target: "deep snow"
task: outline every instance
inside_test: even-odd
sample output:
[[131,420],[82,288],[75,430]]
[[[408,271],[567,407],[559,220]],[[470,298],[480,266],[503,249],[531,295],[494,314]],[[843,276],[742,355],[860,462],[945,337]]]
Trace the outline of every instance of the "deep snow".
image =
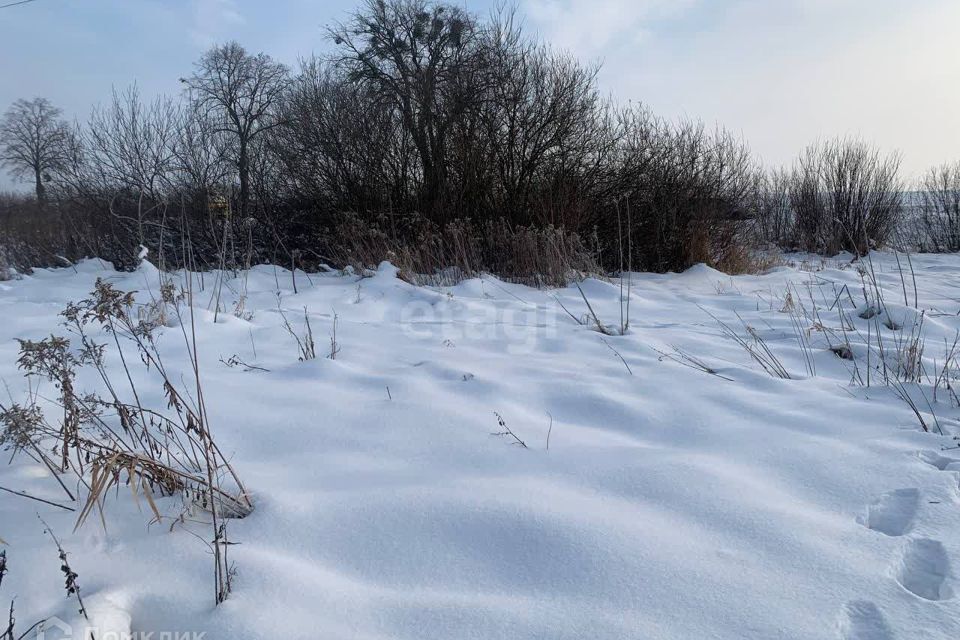
[[[111,500],[107,532],[93,518],[73,534],[74,514],[0,492],[0,536],[10,569],[0,588],[0,609],[16,596],[18,629],[49,615],[76,623],[76,606],[65,598],[56,553],[36,516],[39,512],[61,537],[101,637],[109,630],[206,632],[206,638],[472,638],[829,639],[960,638],[960,450],[956,450],[960,413],[945,394],[921,410],[932,425],[931,407],[947,436],[924,433],[909,408],[874,376],[870,389],[851,383],[852,365],[827,349],[827,334],[808,323],[816,376],[811,376],[784,300],[789,282],[798,298],[815,297],[823,325],[838,331],[839,318],[829,305],[844,283],[856,305],[865,306],[857,266],[840,257],[775,269],[767,275],[730,277],[701,265],[681,274],[632,276],[631,328],[625,336],[604,336],[566,315],[554,296],[575,314],[587,312],[578,289],[536,290],[486,277],[443,288],[413,287],[386,264],[373,276],[297,273],[295,295],[290,272],[267,266],[228,278],[217,323],[209,309],[215,277],[207,273],[195,304],[204,389],[215,435],[254,495],[255,512],[229,525],[237,574],[231,599],[214,609],[208,550],[193,535],[154,523],[122,492]],[[145,300],[159,285],[158,272],[146,262],[137,273],[116,273],[97,260],[70,269],[44,270],[0,285],[0,375],[14,401],[26,397],[28,382],[16,368],[17,339],[64,333],[57,315],[68,301],[85,297],[99,276]],[[919,308],[925,310],[925,365],[933,371],[960,327],[960,256],[913,256]],[[907,326],[917,317],[910,274],[902,281],[893,255],[873,255],[890,317]],[[721,331],[710,313],[743,333],[737,314],[758,331],[793,378],[770,377]],[[22,457],[0,467],[0,485],[61,502],[63,494],[45,469]],[[582,288],[606,325],[619,324],[619,283],[587,279]],[[278,295],[293,328],[302,330],[304,306],[310,315],[319,358],[302,363],[278,312]],[[159,342],[166,360],[187,367],[182,334],[168,329]],[[674,346],[704,361],[728,380],[664,359]],[[848,337],[863,373],[868,321],[853,315],[858,332]],[[334,313],[338,319],[336,360],[326,358]],[[143,387],[144,402],[163,407],[161,389]],[[527,446],[500,435],[495,411]],[[232,355],[268,371],[225,365]],[[178,514],[179,503],[169,498],[160,507]],[[231,313],[244,291],[243,314]]]

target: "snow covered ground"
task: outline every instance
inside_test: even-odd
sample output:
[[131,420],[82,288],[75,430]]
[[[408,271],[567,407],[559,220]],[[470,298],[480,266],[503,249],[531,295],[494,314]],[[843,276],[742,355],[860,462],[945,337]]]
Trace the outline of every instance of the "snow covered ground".
[[[606,336],[570,317],[588,313],[579,289],[537,290],[484,277],[447,288],[413,287],[386,264],[375,274],[296,274],[266,266],[228,277],[216,323],[211,308],[215,277],[208,273],[196,300],[201,371],[213,433],[254,496],[255,512],[229,525],[236,576],[230,600],[214,609],[210,552],[187,528],[149,523],[152,513],[123,490],[110,499],[106,532],[95,517],[73,533],[76,514],[0,491],[0,530],[9,570],[0,587],[0,610],[15,596],[18,630],[51,615],[80,629],[75,602],[65,598],[57,553],[36,514],[59,534],[101,639],[111,631],[205,633],[207,638],[602,639],[955,639],[960,637],[960,452],[960,412],[948,388],[934,382],[960,326],[960,256],[912,256],[915,279],[891,254],[874,254],[872,267],[886,303],[874,320],[859,317],[875,299],[870,276],[844,258],[783,266],[763,276],[728,276],[700,265],[682,274],[633,276],[629,332]],[[100,277],[146,301],[159,287],[158,273],[147,263],[137,273],[118,273],[93,260],[71,269],[45,270],[0,285],[0,370],[2,402],[25,399],[29,383],[17,369],[18,339],[64,332],[58,314],[68,301],[85,297]],[[884,379],[875,332],[880,331],[890,377],[923,312],[922,383],[905,385],[930,432]],[[0,486],[59,502],[65,497],[46,469],[22,456],[0,466]],[[603,324],[620,324],[620,283],[587,279],[581,287]],[[720,320],[759,349],[744,325],[751,326],[790,377],[771,375],[721,328]],[[302,362],[277,306],[300,333],[307,308],[319,357]],[[165,359],[187,373],[186,347],[180,330],[166,328],[159,342]],[[162,389],[149,387],[147,373],[135,368],[144,403],[163,409]],[[175,517],[182,504],[168,497],[158,507]],[[327,358],[335,313],[339,353]],[[526,446],[502,434],[495,411]],[[855,359],[843,359],[828,348],[846,345]],[[700,360],[718,375],[701,371],[684,356]],[[95,387],[95,377],[84,373],[76,385]],[[48,625],[45,638],[70,637]],[[54,396],[50,383],[42,383],[40,397]]]

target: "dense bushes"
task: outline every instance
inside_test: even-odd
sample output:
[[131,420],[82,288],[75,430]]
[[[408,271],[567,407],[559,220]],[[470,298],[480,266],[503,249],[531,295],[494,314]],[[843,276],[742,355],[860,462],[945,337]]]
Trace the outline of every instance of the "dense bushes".
[[656,271],[676,270],[701,261],[723,268],[732,255],[740,253],[746,240],[745,231],[751,204],[750,200],[756,168],[746,145],[723,130],[709,134],[701,124],[687,123],[669,125],[658,121],[644,122],[634,113],[627,122],[630,143],[622,152],[613,174],[620,197],[602,210],[602,218],[617,223],[604,225],[606,246],[615,248],[619,229],[631,228],[635,268]]
[[877,149],[858,139],[836,139],[812,145],[803,152],[790,171],[778,170],[760,178],[755,204],[756,230],[762,239],[777,246],[831,255],[841,251],[848,251],[856,255],[863,255],[872,248],[886,244],[893,236],[904,217],[905,186],[899,176],[900,156],[896,153],[884,155]]
[[86,250],[78,245],[78,237],[71,233],[72,219],[66,219],[58,208],[40,205],[34,198],[21,195],[0,193],[0,274],[8,277],[12,269],[26,271],[32,266],[65,266],[67,258],[87,254]]
[[791,181],[790,198],[800,245],[805,250],[831,254],[844,250],[863,256],[871,247],[871,242],[882,244],[890,236],[902,213],[903,187],[898,177],[900,159],[898,155],[883,156],[864,142],[852,139],[832,141],[809,147],[802,155]]
[[777,170],[758,174],[753,204],[755,237],[762,243],[786,249],[796,249],[831,255],[843,249],[860,256],[869,248],[891,246],[907,251],[948,252],[960,251],[960,162],[932,168],[915,183],[907,185],[899,176],[899,154],[885,155],[857,139],[839,139],[808,147],[791,170]]
[[764,173],[744,143],[721,128],[710,132],[697,122],[666,122],[641,107],[620,108],[600,96],[595,69],[528,38],[508,11],[483,21],[457,7],[425,0],[369,0],[348,22],[329,30],[335,49],[329,57],[305,60],[295,74],[263,54],[250,55],[234,42],[213,48],[201,58],[181,100],[143,100],[135,87],[114,94],[107,106],[95,109],[85,126],[48,125],[56,134],[57,160],[31,172],[45,201],[41,211],[22,199],[9,201],[4,240],[26,265],[96,254],[124,267],[135,264],[142,244],[167,266],[238,266],[261,261],[371,266],[389,254],[413,271],[430,274],[449,266],[468,272],[494,270],[512,277],[558,282],[570,268],[678,270],[700,261],[731,270],[745,263],[754,240],[815,251],[863,250],[886,241],[902,207],[897,156],[883,156],[858,140],[831,141],[806,150],[792,171]]
[[960,251],[960,162],[950,165],[944,165],[931,169],[921,180],[915,193],[909,195],[907,207],[911,214],[903,227],[902,241],[923,251],[942,252],[951,252]]

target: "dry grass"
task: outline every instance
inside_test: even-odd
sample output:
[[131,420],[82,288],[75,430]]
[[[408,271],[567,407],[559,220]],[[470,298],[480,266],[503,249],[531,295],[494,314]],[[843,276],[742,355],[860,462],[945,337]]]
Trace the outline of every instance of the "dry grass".
[[724,336],[732,340],[744,349],[751,358],[767,373],[773,377],[784,379],[793,379],[789,372],[756,329],[749,325],[738,315],[737,316],[747,335],[743,336],[732,327],[702,307],[700,308],[716,322]]
[[324,239],[325,249],[320,256],[336,267],[352,266],[359,271],[375,268],[381,260],[388,260],[401,269],[401,277],[414,284],[451,285],[464,279],[491,273],[503,280],[537,287],[565,285],[575,273],[597,273],[601,271],[593,253],[578,235],[550,226],[541,228],[513,225],[503,219],[475,223],[464,220],[456,220],[440,227],[413,215],[399,222],[391,219],[372,222],[344,214]]
[[307,308],[303,307],[303,314],[304,320],[302,333],[295,330],[292,326],[282,308],[280,299],[278,297],[278,311],[283,321],[284,327],[287,332],[295,341],[297,345],[298,355],[298,360],[302,362],[315,359],[316,353],[315,342]]
[[[143,499],[156,522],[169,521],[172,528],[187,521],[187,515],[198,509],[208,513],[213,534],[209,543],[214,560],[215,602],[222,602],[229,594],[232,569],[227,557],[226,519],[245,516],[253,506],[241,480],[216,443],[211,432],[199,372],[191,289],[177,292],[171,284],[163,285],[159,300],[141,313],[132,293],[119,291],[100,279],[90,298],[69,305],[62,314],[75,342],[55,335],[39,341],[21,340],[18,364],[25,374],[50,380],[58,390],[57,404],[63,412],[54,420],[37,408],[37,397],[30,397],[26,404],[0,408],[1,439],[18,453],[27,455],[54,471],[68,500],[79,505],[76,527],[80,527],[95,513],[106,528],[106,507],[110,494],[126,484],[137,502]],[[170,374],[156,345],[155,332],[167,316],[175,319],[188,348],[191,381]],[[166,411],[145,405],[126,360],[124,345],[136,352],[167,401]],[[79,394],[73,384],[81,370],[93,371],[103,384],[100,392]],[[179,497],[184,507],[179,516],[166,516],[157,505],[157,497]],[[74,475],[86,496],[74,496],[56,472]],[[123,375],[114,376],[104,357],[109,346],[114,347]],[[112,344],[96,342],[96,334],[105,336]]]

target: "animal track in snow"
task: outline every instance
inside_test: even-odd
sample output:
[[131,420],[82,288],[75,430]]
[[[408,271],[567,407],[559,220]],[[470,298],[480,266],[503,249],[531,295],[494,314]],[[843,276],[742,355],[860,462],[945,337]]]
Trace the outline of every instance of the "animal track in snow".
[[945,549],[939,541],[922,538],[909,541],[902,552],[896,568],[896,578],[899,584],[912,593],[924,599],[935,601],[949,599],[954,595],[948,582],[950,575],[950,565]]
[[857,518],[858,522],[868,528],[890,536],[900,536],[907,532],[911,529],[919,504],[920,492],[916,489],[908,488],[893,491],[885,494],[868,506],[866,514]]
[[953,470],[960,471],[960,460],[943,456],[936,452],[928,450],[918,452],[918,454],[921,460],[941,471],[951,471]]
[[851,601],[844,605],[840,614],[839,627],[841,640],[893,640],[893,635],[883,616],[878,608],[870,601]]

